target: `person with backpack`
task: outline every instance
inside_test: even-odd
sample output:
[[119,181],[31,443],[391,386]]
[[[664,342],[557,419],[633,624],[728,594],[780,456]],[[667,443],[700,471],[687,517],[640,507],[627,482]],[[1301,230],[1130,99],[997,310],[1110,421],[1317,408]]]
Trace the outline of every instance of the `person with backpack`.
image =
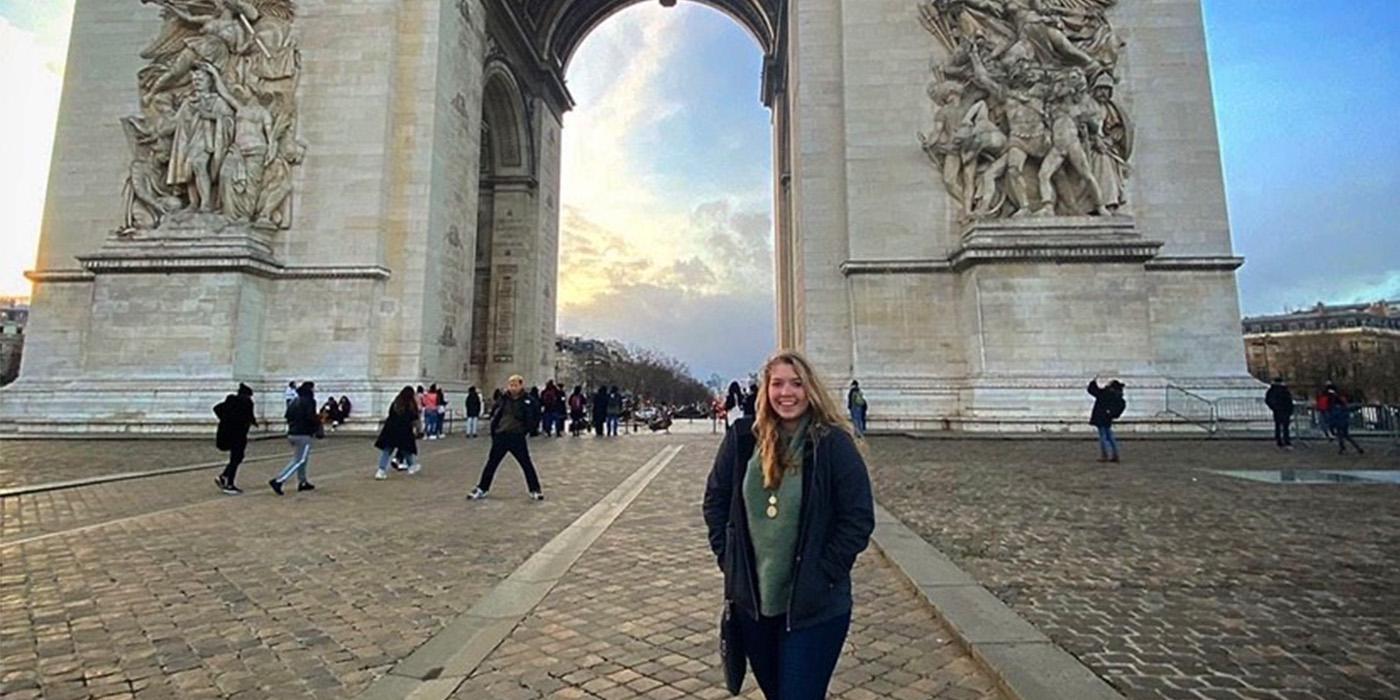
[[544,498],[536,470],[529,453],[527,437],[531,426],[538,421],[539,408],[537,400],[525,392],[523,376],[513,374],[508,381],[508,391],[498,400],[493,408],[490,426],[491,440],[491,449],[477,486],[467,496],[468,500],[481,500],[487,498],[497,469],[507,453],[513,456],[521,467],[525,477],[530,498],[538,501]]
[[317,412],[317,404],[314,394],[314,382],[308,381],[301,384],[297,389],[297,399],[288,406],[284,416],[288,426],[287,438],[293,449],[292,459],[279,474],[268,482],[273,491],[279,496],[283,495],[283,484],[295,474],[298,480],[298,491],[312,491],[316,487],[308,480],[308,469],[313,439],[324,436],[324,430]]
[[375,476],[376,480],[387,480],[390,462],[396,451],[407,466],[407,473],[411,475],[421,471],[421,465],[418,461],[415,435],[416,431],[416,424],[420,417],[418,411],[415,393],[412,386],[404,386],[392,403],[374,445],[381,452]]
[[470,386],[468,392],[468,394],[465,400],[466,422],[466,438],[472,438],[478,437],[478,425],[482,410],[482,402],[480,394],[476,386]]
[[1119,448],[1113,430],[1113,423],[1125,412],[1126,404],[1123,395],[1125,386],[1117,380],[1113,380],[1105,387],[1099,387],[1097,376],[1088,384],[1087,392],[1096,398],[1091,412],[1090,423],[1097,429],[1101,454],[1099,462],[1120,462]]
[[1290,426],[1295,407],[1291,392],[1284,381],[1283,377],[1276,377],[1265,395],[1265,404],[1271,411],[1274,423],[1274,433],[1276,444],[1279,448],[1291,449]]
[[588,403],[587,398],[583,393],[581,385],[576,385],[568,400],[568,405],[571,436],[576,437],[587,430],[587,423],[586,416]]
[[564,422],[565,410],[563,393],[558,387],[553,380],[548,380],[545,389],[541,392],[540,397],[543,414],[543,431],[546,436],[562,437],[564,430]]
[[703,493],[703,513],[710,548],[724,577],[725,634],[753,674],[767,700],[816,700],[825,697],[853,618],[852,571],[858,555],[867,548],[876,522],[870,478],[859,443],[840,409],[809,362],[798,352],[784,351],[772,357],[762,368],[756,419],[742,418],[728,431],[716,456]]
[[857,436],[863,436],[866,431],[866,423],[867,403],[857,380],[852,380],[847,399],[849,413]]
[[244,459],[250,427],[257,425],[253,400],[253,390],[245,384],[239,383],[236,393],[227,395],[223,402],[213,407],[213,411],[219,420],[216,436],[216,446],[219,450],[229,452],[230,459],[222,474],[215,478],[216,484],[223,493],[229,495],[238,495],[244,493],[235,484],[238,467]]

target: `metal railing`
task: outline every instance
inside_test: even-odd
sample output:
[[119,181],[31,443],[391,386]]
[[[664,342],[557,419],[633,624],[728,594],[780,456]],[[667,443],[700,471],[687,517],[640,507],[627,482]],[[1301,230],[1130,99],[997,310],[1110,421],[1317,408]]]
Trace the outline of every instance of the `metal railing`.
[[[1245,430],[1265,424],[1272,425],[1273,415],[1262,397],[1226,397],[1211,399],[1174,385],[1168,385],[1166,389],[1166,413],[1202,428],[1212,435],[1233,430]],[[1400,406],[1369,404],[1355,408],[1349,415],[1350,428],[1353,433],[1376,435],[1392,435],[1400,444]],[[1292,433],[1303,438],[1326,439],[1330,433],[1327,423],[1328,418],[1312,404],[1298,403],[1292,417]]]

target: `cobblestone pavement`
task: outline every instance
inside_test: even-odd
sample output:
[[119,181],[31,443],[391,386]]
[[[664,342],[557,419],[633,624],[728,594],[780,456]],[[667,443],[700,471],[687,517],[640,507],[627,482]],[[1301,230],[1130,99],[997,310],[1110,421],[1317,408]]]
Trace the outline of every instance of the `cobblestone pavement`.
[[[715,648],[715,633],[723,585],[707,546],[700,511],[704,483],[716,446],[713,439],[685,438],[687,446],[583,556],[561,582],[453,695],[460,700],[548,698],[658,698],[727,698]],[[832,687],[832,696],[849,700],[999,697],[991,682],[919,600],[915,591],[872,549],[860,558],[855,577],[857,604],[850,636]],[[747,698],[761,698],[750,677]]]
[[1080,660],[1131,698],[1264,699],[1400,698],[1400,489],[1400,485],[1267,485],[1204,473],[1200,469],[1400,469],[1400,460],[1376,442],[1365,457],[1340,457],[1328,445],[1284,454],[1265,441],[1126,441],[1124,465],[1098,465],[1093,441],[1043,441],[1025,442],[878,438],[872,441],[872,462],[879,501]]
[[[162,440],[79,440],[11,439],[0,440],[0,488],[8,488],[127,472],[136,472],[201,463],[227,461],[227,454],[215,449],[212,436],[207,439],[191,440],[180,439]],[[284,453],[286,443],[282,438],[251,441],[247,451],[247,458]]]
[[[195,472],[122,483],[141,487],[124,495],[130,506],[114,511],[126,519],[110,524],[0,548],[0,696],[7,700],[91,698],[348,698],[474,603],[476,599],[660,449],[662,441],[645,438],[536,440],[532,443],[549,501],[527,501],[523,481],[510,460],[501,468],[491,502],[471,504],[461,498],[477,477],[488,441],[458,438],[423,444],[426,467],[422,474],[376,482],[371,477],[376,453],[363,438],[362,449],[338,451],[343,437],[313,456],[312,480],[323,479],[315,492],[276,497],[261,482],[275,464],[252,465],[241,479],[248,495],[208,499],[213,473]],[[52,492],[55,498],[83,501],[85,488]],[[172,499],[188,498],[189,507],[170,509]],[[63,523],[91,525],[94,518],[83,516]]]

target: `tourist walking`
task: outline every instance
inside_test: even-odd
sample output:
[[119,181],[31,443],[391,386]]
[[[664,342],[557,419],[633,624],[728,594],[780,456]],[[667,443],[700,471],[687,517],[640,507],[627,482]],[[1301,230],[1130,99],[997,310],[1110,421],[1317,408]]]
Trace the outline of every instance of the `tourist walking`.
[[236,393],[227,395],[223,402],[213,407],[213,411],[219,420],[216,435],[216,448],[230,453],[229,462],[220,476],[216,477],[216,484],[223,493],[230,495],[238,495],[243,492],[235,484],[238,467],[244,459],[250,426],[257,426],[253,399],[253,390],[245,384],[239,383]]
[[421,403],[422,411],[423,430],[426,440],[437,440],[438,402],[437,385],[433,383],[423,395]]
[[556,437],[562,437],[564,430],[565,404],[563,391],[557,386],[553,380],[548,380],[545,389],[540,393],[541,405],[544,416],[544,435],[552,435]]
[[482,400],[476,386],[470,386],[468,392],[468,394],[465,400],[466,422],[466,438],[472,438],[478,437],[478,424],[482,409]]
[[609,392],[607,385],[602,385],[598,387],[593,399],[592,414],[593,424],[596,436],[604,436],[607,422]]
[[1332,435],[1336,437],[1339,447],[1339,454],[1345,454],[1348,441],[1353,446],[1358,454],[1364,454],[1364,450],[1350,435],[1351,413],[1356,409],[1351,407],[1347,397],[1334,386],[1329,384],[1326,391],[1327,419]]
[[1280,448],[1291,449],[1291,442],[1290,429],[1295,406],[1292,394],[1282,377],[1276,377],[1265,395],[1265,404],[1271,411],[1274,423],[1274,434],[1276,445]]
[[296,400],[297,396],[296,385],[294,381],[290,381],[284,391],[284,402],[286,406],[290,406],[292,402]]
[[758,392],[758,385],[751,383],[748,391],[743,398],[742,409],[744,417],[752,418],[756,417],[756,411]]
[[1118,444],[1113,431],[1113,423],[1125,412],[1126,405],[1123,393],[1125,386],[1117,380],[1113,380],[1105,387],[1099,387],[1097,376],[1088,384],[1087,392],[1096,398],[1091,412],[1090,423],[1097,429],[1101,454],[1098,461],[1118,463],[1120,459]]
[[523,376],[513,374],[508,381],[508,390],[493,407],[490,426],[491,448],[478,484],[468,496],[468,500],[480,500],[487,497],[499,464],[507,454],[513,456],[522,468],[531,500],[544,500],[536,470],[530,456],[526,436],[532,423],[538,420],[539,406],[535,399],[525,393]]
[[392,403],[374,445],[380,452],[375,480],[387,480],[391,460],[397,450],[400,460],[407,465],[407,471],[410,475],[418,473],[421,469],[421,465],[418,461],[415,435],[416,431],[416,424],[420,418],[417,406],[415,393],[412,386],[404,386]]
[[847,398],[848,409],[857,436],[863,436],[866,431],[866,423],[867,403],[858,381],[852,380]]
[[571,436],[577,437],[588,429],[586,416],[588,400],[583,393],[581,385],[576,385],[568,400],[568,406]]
[[624,404],[623,396],[618,387],[619,386],[613,385],[608,393],[607,404],[607,432],[608,436],[617,436],[620,421],[623,414]]
[[851,572],[857,555],[866,548],[874,527],[873,499],[866,465],[850,426],[806,359],[795,351],[784,351],[771,358],[762,368],[756,419],[740,419],[725,436],[708,479],[702,507],[710,545],[724,575],[725,596],[736,636],[730,639],[743,654],[767,700],[823,700],[850,625],[853,606]]
[[286,409],[285,417],[288,427],[288,440],[292,447],[292,459],[277,476],[269,481],[269,485],[278,496],[283,495],[283,484],[295,474],[298,480],[298,491],[314,490],[315,486],[308,480],[308,468],[313,439],[324,435],[323,428],[316,410],[317,403],[314,394],[314,382],[308,381],[301,384],[297,389],[297,397]]
[[437,439],[443,439],[448,413],[448,403],[443,389],[440,385],[435,391],[436,397],[437,413],[435,434]]

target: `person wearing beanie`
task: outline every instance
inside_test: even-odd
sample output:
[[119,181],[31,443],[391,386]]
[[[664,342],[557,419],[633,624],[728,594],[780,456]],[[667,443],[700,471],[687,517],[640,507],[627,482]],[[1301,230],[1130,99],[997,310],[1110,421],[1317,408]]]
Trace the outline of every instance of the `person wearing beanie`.
[[222,492],[228,495],[238,495],[243,492],[235,484],[238,467],[244,459],[250,427],[257,425],[252,397],[254,391],[245,384],[240,383],[235,394],[228,394],[223,402],[213,407],[213,411],[219,420],[216,436],[216,446],[219,450],[229,452],[230,459],[222,474],[216,477],[216,484]]

